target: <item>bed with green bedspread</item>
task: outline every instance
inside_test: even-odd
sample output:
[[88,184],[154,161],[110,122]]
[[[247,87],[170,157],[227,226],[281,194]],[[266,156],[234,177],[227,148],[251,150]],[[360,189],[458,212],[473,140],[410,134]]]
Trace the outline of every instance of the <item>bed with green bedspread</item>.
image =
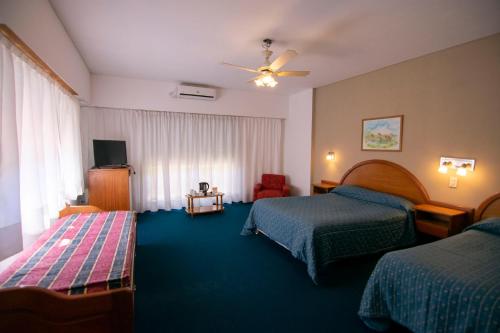
[[250,235],[259,230],[273,240],[286,247],[293,256],[307,263],[307,271],[314,282],[318,283],[318,275],[328,264],[342,258],[372,254],[410,245],[415,242],[415,235],[412,209],[413,203],[399,197],[350,185],[338,186],[329,194],[313,196],[263,199],[255,201],[241,233],[243,235]]
[[378,331],[384,331],[389,329],[393,321],[408,328],[414,332],[457,332],[500,333],[500,218],[490,218],[469,227],[461,234],[442,240],[408,249],[391,252],[384,255],[379,261],[367,284],[360,306],[359,315],[366,325]]

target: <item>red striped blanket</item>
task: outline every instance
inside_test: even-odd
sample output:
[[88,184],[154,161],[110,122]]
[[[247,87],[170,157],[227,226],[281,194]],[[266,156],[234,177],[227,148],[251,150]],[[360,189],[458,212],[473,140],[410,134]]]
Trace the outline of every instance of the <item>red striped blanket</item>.
[[18,258],[5,270],[0,275],[0,288],[35,286],[49,289],[68,294],[79,294],[130,286],[134,244],[135,240],[135,221],[133,212],[123,211],[77,214],[67,216],[60,219],[36,241],[34,245],[22,252]]

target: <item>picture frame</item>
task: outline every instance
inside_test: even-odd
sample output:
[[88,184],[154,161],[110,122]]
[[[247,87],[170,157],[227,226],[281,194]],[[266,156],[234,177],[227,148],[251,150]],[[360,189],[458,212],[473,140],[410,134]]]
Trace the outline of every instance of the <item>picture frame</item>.
[[373,151],[396,152],[402,152],[403,128],[404,115],[395,115],[395,116],[391,116],[371,118],[362,119],[361,148],[362,151]]

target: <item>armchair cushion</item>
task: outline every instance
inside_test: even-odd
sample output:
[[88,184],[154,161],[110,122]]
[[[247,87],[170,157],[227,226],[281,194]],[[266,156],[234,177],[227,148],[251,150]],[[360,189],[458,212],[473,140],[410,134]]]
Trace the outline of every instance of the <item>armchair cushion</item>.
[[285,185],[285,176],[281,175],[271,174],[263,174],[262,177],[262,184],[265,189],[269,189],[282,190],[283,185]]
[[261,183],[256,184],[254,188],[254,201],[258,199],[264,198],[277,197],[282,197],[289,196],[290,191],[289,187],[285,183],[285,176],[281,175],[271,174],[263,174]]
[[256,195],[256,199],[268,198],[277,197],[282,197],[282,191],[278,190],[267,189],[269,190],[265,190],[259,191]]

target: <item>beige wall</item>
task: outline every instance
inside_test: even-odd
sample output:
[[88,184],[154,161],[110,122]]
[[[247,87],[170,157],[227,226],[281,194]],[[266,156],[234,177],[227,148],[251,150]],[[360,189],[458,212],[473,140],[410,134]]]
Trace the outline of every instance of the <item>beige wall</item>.
[[[312,176],[314,182],[322,179],[339,180],[344,172],[355,163],[369,159],[385,159],[401,164],[417,176],[429,192],[431,199],[464,206],[475,207],[488,196],[500,190],[500,33],[495,35],[394,65],[369,73],[315,89],[313,123]],[[403,152],[361,152],[361,122],[363,118],[404,114]],[[454,189],[448,188],[449,175],[437,173],[440,155],[475,158],[477,163],[475,172],[459,179],[458,187]],[[336,151],[336,162],[325,161],[327,151]]]

